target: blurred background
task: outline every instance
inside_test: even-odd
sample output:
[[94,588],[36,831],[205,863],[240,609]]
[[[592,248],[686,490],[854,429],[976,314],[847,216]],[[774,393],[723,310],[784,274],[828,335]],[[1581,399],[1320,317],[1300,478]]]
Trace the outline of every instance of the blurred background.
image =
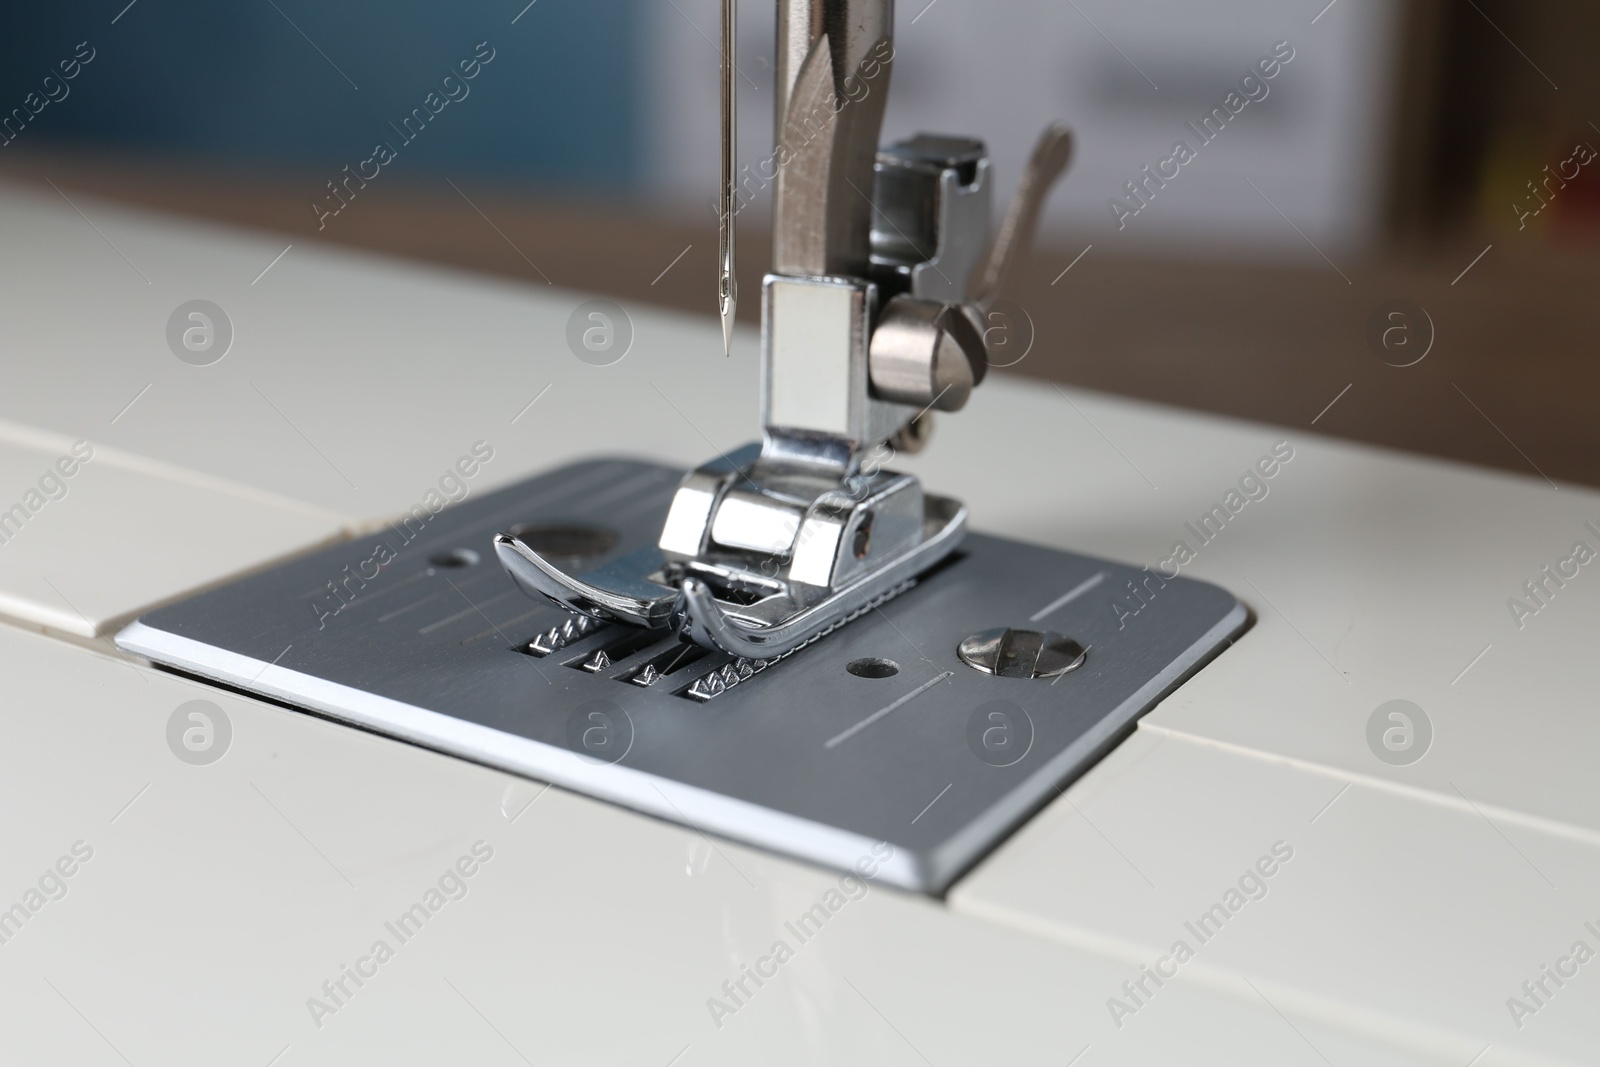
[[[899,4],[886,140],[922,131],[979,134],[992,149],[1003,205],[1038,130],[1059,118],[1077,131],[1077,160],[1049,206],[1041,239],[1010,290],[1016,373],[1546,476],[1600,484],[1596,283],[1600,281],[1600,5],[1578,0],[910,0]],[[443,5],[410,0],[97,1],[10,7],[0,15],[0,178],[284,233],[287,241],[341,244],[710,316],[715,314],[718,0],[514,0]],[[774,3],[740,2],[740,157],[753,167],[771,152]],[[742,289],[755,293],[769,254],[765,203],[759,195],[740,219]],[[1177,177],[1135,199],[1129,188],[1185,140],[1196,152]],[[1240,79],[1274,56],[1277,71],[1239,108]],[[393,152],[371,180],[353,179],[380,144]],[[1220,108],[1229,122],[1209,141],[1200,124]]]

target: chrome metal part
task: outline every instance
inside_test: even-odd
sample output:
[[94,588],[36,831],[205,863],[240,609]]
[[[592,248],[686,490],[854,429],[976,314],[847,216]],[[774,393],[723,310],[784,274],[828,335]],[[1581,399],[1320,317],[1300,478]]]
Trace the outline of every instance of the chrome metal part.
[[839,480],[856,472],[871,449],[915,415],[918,408],[876,400],[870,393],[869,342],[877,293],[875,285],[862,279],[768,276],[764,284],[762,420],[765,434],[763,457],[776,461],[813,467]]
[[687,474],[672,499],[658,543],[612,559],[580,574],[570,574],[512,533],[493,537],[496,555],[519,588],[573,612],[653,630],[673,630],[687,640],[737,656],[768,659],[791,652],[904,589],[907,583],[955,549],[966,531],[966,509],[954,500],[925,494],[916,478],[884,471],[862,472],[841,482],[801,465],[785,467],[764,458],[753,445]]
[[[727,462],[692,473],[674,496],[671,512],[683,512],[686,498],[697,515],[716,515],[707,538],[689,541],[681,552],[645,547],[574,576],[515,535],[500,533],[492,540],[499,560],[520,589],[582,614],[539,637],[530,651],[546,655],[588,632],[599,618],[657,630],[671,629],[712,649],[770,658],[799,648],[866,604],[880,603],[904,587],[904,583],[958,543],[965,527],[965,510],[950,500],[924,497],[915,478],[885,473],[858,476],[846,494],[829,481],[799,471],[782,480],[782,492],[755,492],[738,466]],[[669,512],[662,539],[676,528]]]
[[1004,678],[1042,679],[1058,677],[1082,667],[1087,657],[1087,650],[1077,642],[1053,631],[1014,630],[1009,628],[995,628],[972,634],[960,642],[956,652],[963,663],[980,672]]
[[526,644],[524,651],[531,655],[543,657],[559,650],[591,633],[602,625],[599,619],[590,616],[574,614],[569,616],[559,624],[539,634]]
[[984,143],[973,138],[923,134],[882,148],[876,157],[874,202],[877,209],[871,232],[873,277],[890,294],[905,292],[918,299],[957,305],[966,300],[968,282],[987,249],[992,201],[991,166]]
[[659,571],[663,563],[659,548],[647,547],[581,575],[570,575],[513,534],[495,534],[493,544],[497,558],[518,586],[531,595],[540,596],[568,610],[600,620],[620,622],[649,629],[666,629],[676,600],[672,590],[650,580],[649,576]]
[[701,702],[706,702],[720,695],[763,670],[773,661],[761,659],[752,660],[741,657],[698,678],[685,692],[686,697]]
[[986,364],[983,338],[972,321],[959,307],[902,294],[888,302],[872,335],[869,352],[869,372],[873,390],[881,399],[951,412],[964,408]]
[[778,7],[777,81],[775,127],[774,273],[795,276],[867,276],[869,267],[873,169],[894,57],[892,0],[780,0]]

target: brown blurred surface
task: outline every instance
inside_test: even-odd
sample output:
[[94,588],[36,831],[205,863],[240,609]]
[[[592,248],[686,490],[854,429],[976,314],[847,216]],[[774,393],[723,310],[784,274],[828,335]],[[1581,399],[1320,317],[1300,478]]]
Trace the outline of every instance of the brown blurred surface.
[[[1351,439],[1561,480],[1600,485],[1600,422],[1597,411],[1600,254],[1593,247],[1564,246],[1507,231],[1349,263],[1334,253],[1335,268],[1311,250],[1299,265],[1131,257],[1102,241],[1063,275],[1085,242],[1041,246],[1017,271],[1006,296],[1029,313],[1037,334],[1032,348],[1009,372],[1303,430]],[[322,181],[308,174],[260,174],[57,154],[8,158],[0,178],[88,193],[105,199],[286,234],[294,241],[333,243],[611,296],[625,304],[649,304],[713,316],[715,311],[715,219],[656,216],[636,207],[561,202],[470,183],[370,187],[320,231],[309,206]],[[1415,301],[1433,321],[1437,339],[1425,360],[1408,368],[1389,366],[1368,340],[1368,325],[1382,304],[1398,299]],[[741,320],[756,321],[760,276],[771,252],[765,227],[747,225],[740,230]],[[1493,248],[1461,276],[1492,240]]]

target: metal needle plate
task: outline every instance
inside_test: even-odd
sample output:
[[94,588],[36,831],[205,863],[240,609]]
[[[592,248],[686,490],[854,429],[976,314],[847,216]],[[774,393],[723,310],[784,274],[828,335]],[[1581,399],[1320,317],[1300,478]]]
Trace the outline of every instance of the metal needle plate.
[[[166,666],[437,750],[558,785],[701,830],[832,867],[847,868],[881,840],[896,846],[882,879],[910,890],[940,894],[1031,814],[1118,742],[1145,711],[1227,645],[1247,624],[1246,610],[1222,588],[1186,579],[1169,579],[1121,629],[1113,605],[1145,571],[972,533],[954,558],[904,592],[807,648],[775,662],[745,662],[615,625],[587,626],[517,590],[489,551],[492,535],[512,527],[605,528],[617,535],[594,566],[654,542],[681,471],[616,459],[574,465],[444,510],[408,538],[393,528],[317,552],[148,614],[118,635],[120,646]],[[1051,678],[1008,677],[971,669],[957,654],[963,639],[1004,626],[1059,633],[1088,651],[1080,667]]]

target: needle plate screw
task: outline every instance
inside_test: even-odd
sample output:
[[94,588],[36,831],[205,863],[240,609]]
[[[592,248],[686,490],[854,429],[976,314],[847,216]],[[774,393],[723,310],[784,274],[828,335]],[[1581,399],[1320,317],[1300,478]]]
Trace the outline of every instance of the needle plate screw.
[[1010,678],[1054,678],[1081,667],[1086,658],[1086,650],[1078,643],[1056,632],[996,628],[982,631],[965,638],[958,647],[958,655],[966,665],[984,673]]

